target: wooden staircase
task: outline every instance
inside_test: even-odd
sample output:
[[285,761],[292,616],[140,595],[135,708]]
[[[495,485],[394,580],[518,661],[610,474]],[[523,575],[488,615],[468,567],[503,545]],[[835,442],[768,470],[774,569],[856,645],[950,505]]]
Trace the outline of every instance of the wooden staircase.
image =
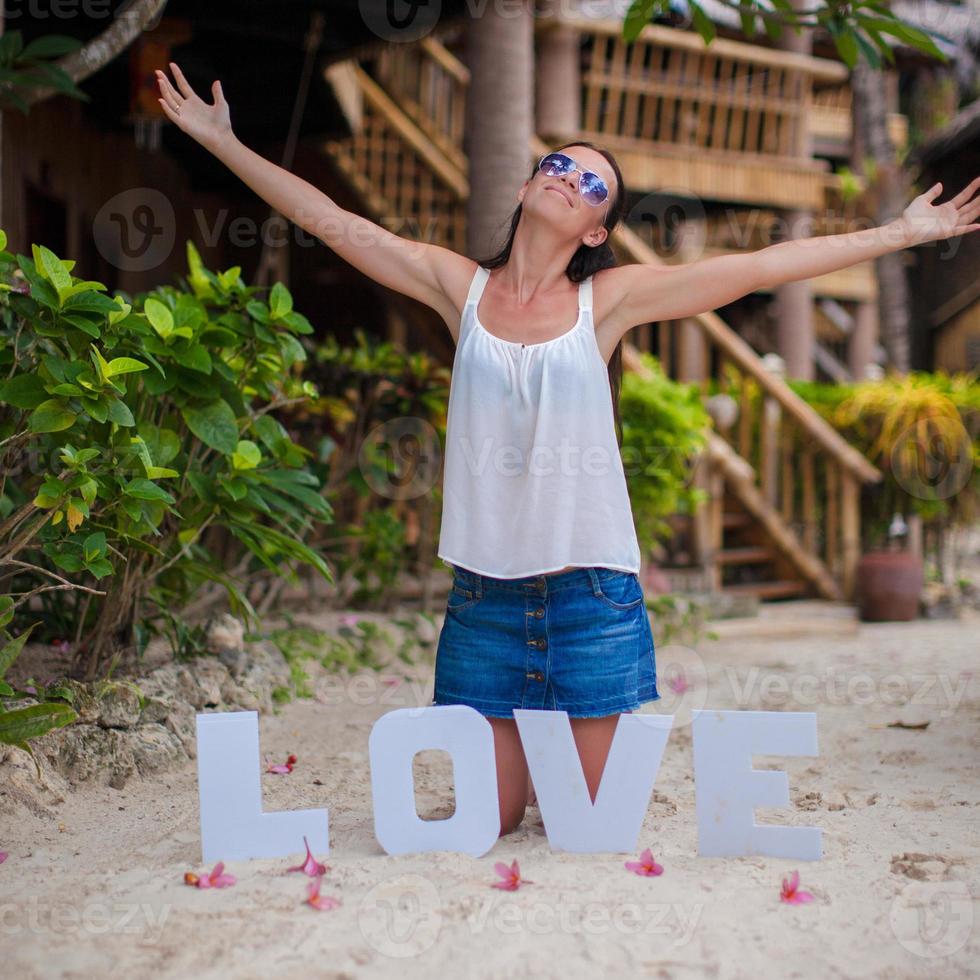
[[[706,396],[713,380],[737,404],[737,422],[728,429],[711,431],[697,478],[711,499],[691,520],[697,563],[708,569],[714,589],[735,594],[748,593],[767,599],[811,595],[837,600],[852,598],[859,547],[859,486],[880,480],[882,474],[769,369],[748,343],[713,312],[690,318],[702,335],[709,369],[701,385]],[[365,213],[378,222],[393,214],[415,216],[415,225],[389,230],[465,252],[465,214],[469,188],[466,159],[462,150],[463,120],[468,71],[437,34],[414,44],[381,44],[348,66],[343,104],[356,106],[352,136],[326,143],[325,151],[362,201]],[[662,264],[660,257],[633,229],[621,225],[610,238],[622,261]],[[639,352],[627,336],[623,345],[623,369],[646,372]],[[529,162],[548,151],[550,146],[535,136],[529,149]]]

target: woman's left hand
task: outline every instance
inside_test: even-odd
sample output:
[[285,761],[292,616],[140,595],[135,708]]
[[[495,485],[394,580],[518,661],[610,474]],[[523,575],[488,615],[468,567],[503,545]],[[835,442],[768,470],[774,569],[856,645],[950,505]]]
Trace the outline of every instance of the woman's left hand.
[[931,241],[946,239],[980,229],[980,223],[975,223],[980,214],[980,195],[974,196],[980,185],[980,177],[977,177],[958,194],[950,200],[938,205],[931,203],[942,193],[943,185],[939,182],[918,196],[907,206],[898,222],[907,238],[907,245],[916,245]]

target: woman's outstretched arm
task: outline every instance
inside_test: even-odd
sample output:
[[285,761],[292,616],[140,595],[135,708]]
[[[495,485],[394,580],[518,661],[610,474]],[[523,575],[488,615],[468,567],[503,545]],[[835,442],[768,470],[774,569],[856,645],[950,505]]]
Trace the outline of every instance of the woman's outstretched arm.
[[611,316],[621,333],[638,324],[691,316],[723,306],[760,288],[771,288],[783,283],[815,277],[915,245],[980,230],[980,195],[975,196],[980,186],[979,176],[949,201],[937,206],[932,203],[943,190],[939,183],[914,199],[899,218],[880,226],[836,235],[817,236],[780,242],[758,250],[721,255],[673,266],[658,266],[642,263],[621,266],[607,272],[612,294],[622,296]]
[[156,72],[164,113],[179,128],[211,152],[256,193],[283,216],[316,237],[369,278],[438,310],[450,324],[458,312],[448,298],[472,275],[472,261],[442,246],[399,237],[369,219],[345,210],[312,184],[257,154],[238,140],[231,127],[230,109],[218,80],[212,84],[213,105],[204,102],[194,91],[177,65],[170,63],[177,89],[162,70]]

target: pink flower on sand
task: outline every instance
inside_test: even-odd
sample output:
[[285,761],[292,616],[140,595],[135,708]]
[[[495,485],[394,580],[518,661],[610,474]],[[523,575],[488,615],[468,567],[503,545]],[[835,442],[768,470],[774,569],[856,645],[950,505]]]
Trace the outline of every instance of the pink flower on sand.
[[339,624],[343,626],[356,626],[360,621],[360,617],[354,614],[348,614],[341,616],[338,620]]
[[673,672],[669,671],[665,681],[667,686],[674,694],[681,694],[688,690],[690,685],[682,668],[678,668]]
[[780,896],[781,901],[790,904],[801,904],[813,901],[814,897],[810,892],[799,890],[799,872],[794,870],[788,879],[784,878],[782,882],[782,886]]
[[224,862],[218,862],[210,873],[206,873],[199,876],[191,872],[185,873],[184,880],[186,884],[193,885],[199,888],[223,888],[237,883],[234,875],[224,873]]
[[630,870],[639,875],[652,876],[656,876],[663,873],[663,866],[659,865],[654,859],[650,848],[646,848],[640,855],[640,861],[627,861],[624,865],[626,869]]
[[318,874],[314,880],[308,884],[308,895],[306,903],[320,910],[330,910],[342,905],[341,901],[337,898],[330,896],[321,896],[320,889],[323,876]]
[[0,865],[9,857],[9,852],[0,851]]
[[517,859],[514,859],[510,866],[503,862],[497,862],[494,867],[496,872],[503,880],[491,883],[491,887],[512,891],[516,890],[523,884],[535,883],[527,879],[522,879],[520,873]]
[[285,764],[267,765],[266,772],[280,774],[291,773],[297,761],[297,757],[290,753]]
[[308,843],[307,839],[304,835],[303,839],[306,846],[306,858],[304,862],[299,865],[288,868],[287,872],[301,871],[310,876],[322,876],[330,867],[316,861],[311,852]]

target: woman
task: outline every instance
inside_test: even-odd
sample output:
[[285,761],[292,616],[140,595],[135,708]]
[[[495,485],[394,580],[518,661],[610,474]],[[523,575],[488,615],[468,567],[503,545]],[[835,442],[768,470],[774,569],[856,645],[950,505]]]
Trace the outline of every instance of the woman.
[[486,716],[494,731],[502,835],[514,830],[523,819],[530,789],[527,766],[513,713],[515,707],[567,710],[590,796],[594,800],[619,715],[657,698],[652,634],[639,580],[639,554],[618,447],[622,437],[617,408],[621,338],[637,324],[682,318],[721,306],[758,289],[823,274],[912,245],[978,230],[980,176],[949,202],[934,206],[941,184],[916,197],[900,217],[882,227],[780,243],[754,252],[723,255],[676,266],[616,265],[607,238],[626,210],[621,174],[611,153],[588,143],[570,143],[543,158],[519,190],[506,244],[498,255],[479,263],[440,246],[404,239],[340,207],[312,185],[255,154],[235,138],[220,81],[212,84],[213,105],[199,98],[173,62],[176,89],[162,70],[157,72],[163,111],[179,128],[202,144],[281,214],[320,239],[365,275],[438,311],[457,345],[448,419],[443,518],[438,555],[455,571],[436,661],[435,703],[468,703]]

